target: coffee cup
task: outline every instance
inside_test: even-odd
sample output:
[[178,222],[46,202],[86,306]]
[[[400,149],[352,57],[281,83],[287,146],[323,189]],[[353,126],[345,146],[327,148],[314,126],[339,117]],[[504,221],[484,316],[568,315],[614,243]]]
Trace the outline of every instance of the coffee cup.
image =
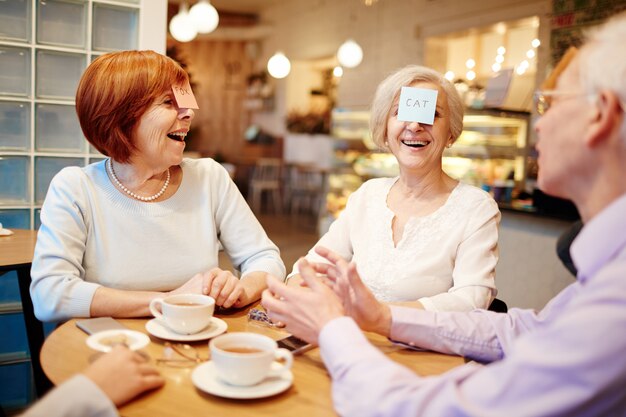
[[160,321],[168,328],[176,333],[188,335],[198,333],[209,325],[213,316],[215,305],[215,300],[211,297],[198,294],[180,294],[170,296],[163,298],[156,298],[151,301],[149,306],[151,314]]
[[[274,340],[261,334],[245,332],[237,332],[221,335],[211,340],[209,344],[211,359],[214,364],[218,378],[231,385],[240,386],[251,386],[259,383],[269,377],[279,376],[291,368],[293,361],[292,353],[283,348],[279,348]],[[280,361],[277,366],[272,366],[275,361]]]

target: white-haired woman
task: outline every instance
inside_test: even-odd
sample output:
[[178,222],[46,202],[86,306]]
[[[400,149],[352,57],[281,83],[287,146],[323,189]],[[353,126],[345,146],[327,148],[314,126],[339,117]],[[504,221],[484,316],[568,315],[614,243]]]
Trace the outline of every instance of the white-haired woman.
[[[441,311],[467,311],[477,308],[487,308],[496,294],[495,269],[498,258],[497,242],[500,213],[494,200],[484,191],[451,178],[442,170],[442,157],[444,150],[452,145],[463,130],[463,104],[453,85],[437,72],[421,66],[410,65],[392,74],[379,85],[372,105],[370,126],[374,142],[382,149],[391,152],[398,161],[400,174],[395,178],[380,178],[369,180],[350,196],[346,208],[316,245],[325,247],[356,263],[362,278],[380,301],[408,304],[418,308]],[[405,86],[436,90],[438,94],[433,125],[398,120],[400,90]],[[310,262],[325,262],[312,248],[306,257]],[[294,267],[289,284],[299,283],[298,270]]]

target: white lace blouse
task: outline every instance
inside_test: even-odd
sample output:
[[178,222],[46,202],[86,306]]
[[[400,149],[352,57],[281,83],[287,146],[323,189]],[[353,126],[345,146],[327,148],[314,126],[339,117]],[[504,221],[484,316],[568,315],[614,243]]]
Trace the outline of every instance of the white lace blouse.
[[[495,279],[495,268],[498,258],[498,227],[500,213],[496,203],[489,194],[475,187],[459,182],[444,205],[430,215],[410,218],[405,225],[402,239],[394,246],[392,231],[392,221],[395,215],[386,204],[388,193],[398,178],[377,178],[366,182],[350,196],[346,208],[316,245],[324,246],[355,262],[360,275],[379,300],[389,302],[420,301],[427,310],[446,311],[467,311],[477,308],[486,308],[496,294]],[[311,249],[306,258],[315,262],[325,262]],[[292,275],[298,272],[295,265]]]

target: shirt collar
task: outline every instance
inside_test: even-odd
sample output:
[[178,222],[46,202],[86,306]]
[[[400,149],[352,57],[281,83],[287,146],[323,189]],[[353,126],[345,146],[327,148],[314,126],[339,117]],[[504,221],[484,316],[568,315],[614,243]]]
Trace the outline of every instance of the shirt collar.
[[584,282],[592,276],[605,264],[617,254],[626,244],[626,193],[608,206],[586,224],[572,244],[570,251],[574,262],[578,270],[577,280]]

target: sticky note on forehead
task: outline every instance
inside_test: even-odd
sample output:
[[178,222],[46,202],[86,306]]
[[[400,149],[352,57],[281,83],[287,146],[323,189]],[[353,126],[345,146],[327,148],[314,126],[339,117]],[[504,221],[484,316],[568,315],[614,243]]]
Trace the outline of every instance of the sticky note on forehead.
[[410,87],[401,87],[397,119],[401,121],[416,122],[433,125],[434,121],[434,117],[436,109],[438,90]]
[[199,109],[197,102],[190,85],[188,81],[184,84],[172,85],[172,89],[177,104],[179,108],[184,108]]

